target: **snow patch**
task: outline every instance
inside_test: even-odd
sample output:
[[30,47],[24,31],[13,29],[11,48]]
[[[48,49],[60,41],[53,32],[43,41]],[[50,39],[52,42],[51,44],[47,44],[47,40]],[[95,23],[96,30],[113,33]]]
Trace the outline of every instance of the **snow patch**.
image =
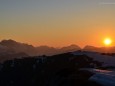
[[79,51],[71,53],[74,55],[86,55],[92,58],[97,61],[102,62],[104,64],[101,66],[106,67],[111,66],[115,67],[115,57],[113,56],[102,55],[102,54],[95,52],[86,52],[88,51],[78,52]]
[[115,72],[113,71],[103,70],[97,69],[87,68],[83,68],[79,70],[86,70],[91,72],[95,74],[89,78],[90,81],[94,81],[104,86],[115,86]]

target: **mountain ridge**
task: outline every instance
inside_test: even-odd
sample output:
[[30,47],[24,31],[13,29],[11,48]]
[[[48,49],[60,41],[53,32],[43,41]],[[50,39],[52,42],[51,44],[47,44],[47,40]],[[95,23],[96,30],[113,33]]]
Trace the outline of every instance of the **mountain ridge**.
[[[9,60],[10,54],[12,58],[12,56],[16,56],[16,59],[18,54],[20,56],[18,57],[29,56],[36,56],[45,55],[49,56],[62,53],[71,52],[79,50],[81,50],[81,48],[80,47],[76,45],[72,45],[60,48],[56,48],[47,46],[41,46],[35,47],[32,45],[31,45],[24,43],[18,42],[11,39],[7,40],[2,40],[0,43],[0,59],[3,59],[1,58],[5,59],[3,57],[5,57],[6,58],[7,56]],[[23,55],[21,54],[19,53],[23,53]]]
[[49,55],[53,55],[53,53],[56,54],[67,52],[72,52],[77,50],[86,51],[90,51],[104,53],[104,52],[115,53],[115,46],[111,47],[106,47],[108,48],[104,47],[97,47],[89,45],[87,45],[83,48],[82,48],[79,46],[75,44],[70,44],[72,45],[62,47],[60,48],[50,47],[46,45],[41,45],[36,47],[32,45],[25,43],[18,42],[14,40],[10,39],[6,40],[4,40],[0,41],[0,52],[2,52],[6,50],[7,51],[11,51],[11,50],[17,53],[21,52],[25,52],[27,54],[31,56],[36,55],[44,55],[42,54]]

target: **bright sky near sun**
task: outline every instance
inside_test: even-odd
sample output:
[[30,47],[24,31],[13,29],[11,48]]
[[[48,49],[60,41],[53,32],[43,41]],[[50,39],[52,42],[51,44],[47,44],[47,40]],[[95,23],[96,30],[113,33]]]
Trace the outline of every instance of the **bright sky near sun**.
[[104,42],[105,46],[111,46],[112,42],[112,39],[108,38],[104,39]]
[[43,45],[47,45],[57,47],[64,46],[72,44],[77,44],[81,46],[90,45],[99,46],[103,46],[103,39],[105,39],[105,37],[111,37],[111,38],[115,37],[115,26],[115,0],[0,0],[0,40],[5,39],[13,39],[20,42],[24,42],[35,45],[36,46]]

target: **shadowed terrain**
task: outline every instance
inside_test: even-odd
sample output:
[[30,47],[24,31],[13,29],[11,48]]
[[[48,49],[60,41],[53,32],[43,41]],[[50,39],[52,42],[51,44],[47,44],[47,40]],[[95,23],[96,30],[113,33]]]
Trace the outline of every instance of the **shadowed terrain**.
[[98,63],[100,62],[96,62],[91,58],[85,55],[74,55],[70,53],[65,53],[63,54],[62,54],[51,56],[34,57],[30,58],[31,57],[26,58],[10,60],[5,61],[4,63],[0,65],[0,85],[3,86],[84,86],[88,85],[93,86],[102,86],[95,82],[87,80],[94,74],[92,73],[84,70],[78,70],[81,68],[91,68],[98,67],[102,66]]

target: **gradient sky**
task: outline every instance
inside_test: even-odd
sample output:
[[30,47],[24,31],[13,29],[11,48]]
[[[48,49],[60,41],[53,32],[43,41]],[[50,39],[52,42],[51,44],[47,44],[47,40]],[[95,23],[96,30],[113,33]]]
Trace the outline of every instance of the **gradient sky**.
[[[81,47],[86,45],[103,46],[102,42],[104,38],[109,37],[113,39],[115,39],[115,11],[115,0],[0,0],[0,40],[5,39],[13,39],[17,41],[32,44],[36,46],[43,45],[47,45],[51,46],[58,47],[64,46],[72,44],[77,44],[81,46]],[[115,45],[115,43],[112,44]]]

